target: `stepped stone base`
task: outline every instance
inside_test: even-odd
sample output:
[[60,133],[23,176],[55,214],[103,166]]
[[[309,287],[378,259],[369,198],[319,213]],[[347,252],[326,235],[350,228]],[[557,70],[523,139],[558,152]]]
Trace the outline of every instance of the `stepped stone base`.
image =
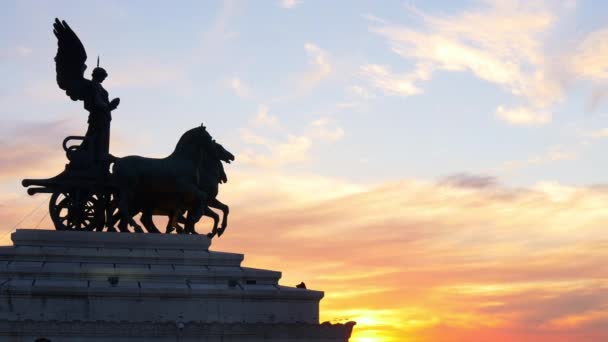
[[289,287],[278,285],[281,272],[242,267],[243,254],[209,251],[210,240],[204,236],[53,231],[21,229],[12,234],[13,246],[0,246],[0,341],[33,341],[41,337],[54,341],[240,341],[348,341],[354,324],[319,324],[319,303],[324,292]]

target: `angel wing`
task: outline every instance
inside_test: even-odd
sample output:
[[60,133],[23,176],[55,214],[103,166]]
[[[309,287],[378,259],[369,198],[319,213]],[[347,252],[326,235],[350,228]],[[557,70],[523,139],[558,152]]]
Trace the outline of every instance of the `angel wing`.
[[54,29],[53,32],[58,40],[58,49],[55,58],[57,85],[74,101],[83,100],[91,81],[84,78],[84,72],[87,68],[86,63],[87,55],[84,47],[79,38],[65,21],[61,21],[56,18],[53,25]]

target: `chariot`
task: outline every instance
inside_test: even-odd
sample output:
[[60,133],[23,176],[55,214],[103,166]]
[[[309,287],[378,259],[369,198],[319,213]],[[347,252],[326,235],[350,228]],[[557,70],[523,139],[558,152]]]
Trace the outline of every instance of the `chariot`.
[[81,146],[86,138],[81,136],[69,136],[64,139],[62,145],[69,162],[66,166],[65,170],[55,177],[44,179],[24,179],[21,184],[26,187],[29,195],[40,193],[50,193],[49,208],[49,214],[57,230],[98,231],[102,230],[112,215],[112,208],[116,208],[111,203],[115,195],[116,188],[112,182],[109,165],[101,165],[93,163],[91,153]]

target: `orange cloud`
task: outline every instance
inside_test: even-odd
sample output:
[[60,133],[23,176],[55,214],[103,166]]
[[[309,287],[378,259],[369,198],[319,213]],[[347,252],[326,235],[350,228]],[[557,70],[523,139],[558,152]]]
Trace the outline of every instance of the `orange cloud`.
[[[337,183],[332,189],[335,196],[316,199],[314,195],[324,193],[316,188],[295,185],[306,183],[306,177],[294,177],[293,185],[262,177],[245,191],[239,184],[247,175],[234,176],[237,192],[226,186],[226,203],[239,197],[227,236],[214,242],[214,249],[245,251],[247,265],[284,270],[283,282],[292,285],[305,281],[309,287],[326,290],[326,297],[322,303],[323,319],[340,321],[354,319],[359,321],[352,341],[401,341],[405,340],[454,341],[477,340],[484,335],[489,340],[558,340],[562,334],[585,341],[607,335],[602,329],[608,322],[600,313],[608,307],[606,263],[608,259],[608,238],[604,229],[608,214],[604,209],[608,194],[601,188],[568,187],[552,183],[542,183],[529,189],[504,188],[490,178],[461,180],[462,175],[439,182],[408,180],[375,186],[350,187],[348,183]],[[282,200],[248,202],[257,198],[265,198],[270,193],[280,193]]]

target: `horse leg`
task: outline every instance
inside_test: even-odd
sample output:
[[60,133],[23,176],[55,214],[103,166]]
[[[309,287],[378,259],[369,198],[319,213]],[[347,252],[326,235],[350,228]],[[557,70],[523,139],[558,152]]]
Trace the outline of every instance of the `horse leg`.
[[198,234],[195,230],[194,228],[195,224],[199,221],[202,216],[202,214],[198,214],[197,212],[198,210],[193,211],[189,210],[187,215],[186,216],[186,221],[184,227],[184,233],[187,234],[192,234],[196,235]]
[[[122,213],[119,211],[112,215],[111,216],[111,220],[108,224],[107,229],[108,232],[119,232],[117,231],[125,232],[131,232],[127,229],[128,225],[135,226],[133,227],[138,226],[136,222],[129,216],[126,220],[122,217]],[[115,227],[117,223],[119,228],[118,231]]]
[[187,220],[186,217],[186,210],[179,210],[176,214],[173,225],[176,230],[177,234],[183,234],[187,233],[184,228]]
[[118,230],[121,232],[130,232],[128,228],[128,223],[130,218],[128,208],[128,201],[127,196],[125,191],[123,191],[118,195],[117,206],[118,211],[113,217],[113,222],[118,222]]
[[216,198],[213,198],[209,203],[210,207],[218,209],[222,211],[222,220],[221,225],[218,231],[218,237],[221,237],[227,227],[228,221],[229,207],[221,202]]
[[127,214],[126,217],[119,211],[118,216],[120,216],[119,221],[118,227],[121,232],[130,232],[130,231],[127,226],[131,226],[133,227],[135,232],[138,233],[142,233],[144,232],[140,225],[133,219],[133,216],[137,213],[133,214]]
[[130,232],[128,228],[128,223],[129,225],[130,220],[132,220],[128,213],[125,213],[122,211],[126,209],[119,209],[120,219],[119,218],[118,228],[120,232],[124,232],[125,233]]
[[129,214],[125,215],[121,213],[123,211],[119,209],[119,213],[117,214],[120,218],[117,220],[119,221],[118,226],[120,232],[130,233],[131,232],[128,228],[129,225],[133,227],[135,232],[140,233],[144,232],[140,225],[136,223],[133,217],[135,215]]
[[129,232],[128,225],[133,226],[135,231],[143,231],[140,226],[134,221],[133,217],[140,210],[131,210],[130,206],[132,205],[135,195],[135,187],[137,183],[137,175],[133,169],[130,169],[119,160],[114,163],[113,172],[113,178],[117,186],[118,192],[116,193],[117,197],[117,203],[118,213],[120,220],[118,227],[121,232]]
[[101,197],[103,202],[104,210],[104,224],[98,227],[96,227],[95,231],[97,231],[102,232],[107,226],[109,229],[111,222],[110,222],[112,218],[112,209],[114,208],[111,208],[109,199],[110,195],[108,192]]
[[175,229],[176,227],[176,232],[179,234],[186,234],[187,232],[185,230],[180,224],[185,226],[187,222],[187,219],[184,212],[182,211],[176,218]]
[[[115,228],[115,224],[120,220],[120,214],[118,213],[114,213],[116,214],[108,214],[109,219],[107,223],[107,232],[117,232],[119,231]],[[114,208],[113,207],[112,211],[107,211],[110,213],[112,212]]]
[[118,227],[121,232],[129,232],[128,225],[133,226],[136,232],[143,232],[141,226],[134,221],[133,216],[137,213],[132,213],[129,209],[129,204],[134,195],[130,189],[124,186],[123,189],[118,197],[118,214],[120,218],[119,222]]
[[174,225],[176,220],[176,216],[175,212],[171,212],[168,216],[168,221],[166,227],[165,234],[170,234],[174,231],[175,231]]
[[206,205],[207,199],[207,194],[201,191],[196,185],[192,184],[182,184],[181,187],[182,191],[179,191],[193,197],[194,199],[195,206],[189,209],[186,221],[185,229],[187,233],[193,234],[197,234],[194,228],[195,225],[200,219],[203,216]]
[[207,237],[211,239],[212,238],[218,233],[218,229],[219,215],[212,210],[207,206],[206,208],[205,206],[204,216],[207,216],[212,218],[214,222],[213,227],[211,232],[207,234]]
[[179,219],[183,217],[183,210],[177,209],[172,211],[171,211],[168,216],[168,222],[166,228],[166,234],[169,234],[176,230],[178,234],[179,234],[183,233],[183,229],[179,226],[178,221],[179,223]]
[[142,215],[140,219],[141,222],[149,233],[160,233],[160,232],[153,222],[152,213],[150,209],[149,208],[142,211]]

